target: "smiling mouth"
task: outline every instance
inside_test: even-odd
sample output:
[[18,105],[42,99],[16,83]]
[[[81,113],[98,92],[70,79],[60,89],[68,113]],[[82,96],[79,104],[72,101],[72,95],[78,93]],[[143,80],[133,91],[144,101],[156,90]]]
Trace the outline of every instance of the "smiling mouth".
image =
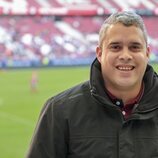
[[134,69],[136,67],[132,66],[117,66],[116,68],[121,71],[130,71]]

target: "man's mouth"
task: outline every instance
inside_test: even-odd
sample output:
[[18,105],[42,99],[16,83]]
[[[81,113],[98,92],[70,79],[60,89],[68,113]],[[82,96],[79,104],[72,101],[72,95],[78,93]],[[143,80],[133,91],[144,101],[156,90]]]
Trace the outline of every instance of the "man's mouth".
[[121,71],[130,71],[134,69],[134,66],[117,66],[116,68]]

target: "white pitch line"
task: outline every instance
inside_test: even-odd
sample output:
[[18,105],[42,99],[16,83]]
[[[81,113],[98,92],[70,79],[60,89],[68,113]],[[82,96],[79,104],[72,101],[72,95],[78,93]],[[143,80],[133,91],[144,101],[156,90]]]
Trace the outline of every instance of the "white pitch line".
[[5,112],[0,111],[0,117],[3,118],[7,119],[14,122],[25,125],[32,127],[34,127],[34,124],[30,121],[25,119],[12,114]]

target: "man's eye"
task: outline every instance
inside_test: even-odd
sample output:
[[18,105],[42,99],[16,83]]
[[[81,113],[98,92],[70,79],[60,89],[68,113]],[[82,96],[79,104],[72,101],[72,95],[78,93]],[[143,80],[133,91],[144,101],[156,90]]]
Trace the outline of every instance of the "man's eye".
[[118,45],[111,45],[110,48],[112,51],[116,51],[120,50],[121,47]]
[[140,51],[141,49],[141,47],[137,45],[134,45],[129,48],[133,51]]

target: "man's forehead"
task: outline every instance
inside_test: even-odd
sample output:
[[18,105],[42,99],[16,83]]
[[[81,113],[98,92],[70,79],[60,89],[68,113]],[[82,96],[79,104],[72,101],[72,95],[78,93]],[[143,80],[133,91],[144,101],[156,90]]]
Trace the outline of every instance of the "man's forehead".
[[114,29],[116,30],[109,30],[109,33],[108,31],[104,38],[104,41],[110,43],[143,43],[143,45],[145,41],[142,31],[138,29],[139,30],[132,29],[128,30],[124,29],[120,30],[118,29]]

